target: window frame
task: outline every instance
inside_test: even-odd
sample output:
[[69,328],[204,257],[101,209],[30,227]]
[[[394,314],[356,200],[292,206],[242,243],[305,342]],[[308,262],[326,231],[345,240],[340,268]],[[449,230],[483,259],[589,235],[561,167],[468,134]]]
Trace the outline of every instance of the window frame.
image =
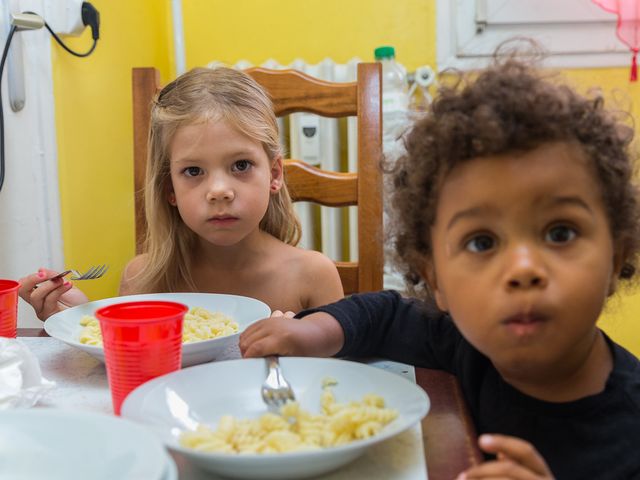
[[[551,4],[551,0],[437,0],[436,10],[437,48],[437,63],[439,71],[451,68],[463,70],[481,68],[489,63],[493,49],[503,41],[516,36],[532,38],[539,42],[550,54],[544,63],[550,66],[571,68],[575,67],[590,68],[629,66],[632,55],[628,47],[616,37],[617,15],[605,11],[589,0],[563,0],[554,2],[554,10],[539,8]],[[571,19],[577,5],[581,6],[575,19]],[[532,18],[537,9],[539,18]],[[523,18],[531,18],[526,24]]]

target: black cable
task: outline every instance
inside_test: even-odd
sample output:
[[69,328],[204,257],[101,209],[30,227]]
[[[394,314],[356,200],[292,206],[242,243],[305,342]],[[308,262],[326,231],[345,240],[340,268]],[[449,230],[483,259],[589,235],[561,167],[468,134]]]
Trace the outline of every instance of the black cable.
[[[95,50],[99,36],[99,27],[100,17],[99,13],[91,3],[87,2],[83,2],[81,9],[82,22],[85,26],[89,25],[92,32],[93,44],[87,52],[83,53],[79,53],[72,50],[57,36],[45,20],[44,25],[51,35],[62,48],[72,55],[79,57],[87,57]],[[22,12],[22,13],[38,15],[37,13],[30,11]]]
[[57,36],[46,22],[44,24],[46,28],[59,45],[65,50],[69,53],[75,56],[80,57],[87,57],[93,52],[96,47],[98,39],[94,37],[93,44],[87,52],[83,53],[79,53],[72,50],[63,43],[61,39]]
[[[3,109],[2,96],[0,91],[0,192],[2,189],[5,176],[5,144]],[[11,28],[3,51],[0,63],[0,86],[1,88],[2,76],[12,37],[18,28],[14,24]]]

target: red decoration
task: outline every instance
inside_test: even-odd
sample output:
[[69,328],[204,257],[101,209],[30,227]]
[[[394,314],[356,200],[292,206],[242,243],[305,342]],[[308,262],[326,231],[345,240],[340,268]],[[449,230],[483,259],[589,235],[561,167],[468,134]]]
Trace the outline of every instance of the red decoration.
[[640,0],[593,0],[593,2],[608,11],[617,14],[618,18],[617,25],[617,37],[630,48],[633,54],[631,70],[630,81],[637,81],[637,56],[640,49]]

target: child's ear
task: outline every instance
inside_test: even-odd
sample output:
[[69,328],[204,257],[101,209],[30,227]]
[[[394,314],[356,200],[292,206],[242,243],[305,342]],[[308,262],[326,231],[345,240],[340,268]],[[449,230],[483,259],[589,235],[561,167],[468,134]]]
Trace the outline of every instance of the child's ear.
[[423,269],[423,277],[429,288],[439,309],[448,313],[448,302],[445,294],[439,287],[433,261],[430,260],[425,262]]
[[177,202],[175,193],[172,186],[170,182],[169,182],[166,187],[166,194],[168,203],[173,206],[177,206]]
[[277,193],[282,187],[284,181],[283,166],[283,160],[280,155],[273,160],[271,168],[270,192],[273,194]]
[[625,263],[626,256],[624,247],[621,244],[621,240],[614,245],[615,249],[613,259],[613,269],[609,285],[608,297],[612,295],[616,292],[618,281]]

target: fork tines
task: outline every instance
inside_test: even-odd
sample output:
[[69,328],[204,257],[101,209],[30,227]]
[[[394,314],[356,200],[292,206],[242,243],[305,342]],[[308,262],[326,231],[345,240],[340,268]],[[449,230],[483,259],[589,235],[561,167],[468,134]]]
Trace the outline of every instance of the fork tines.
[[281,370],[277,356],[265,356],[268,374],[261,388],[261,393],[263,400],[268,407],[275,412],[279,412],[279,409],[289,401],[295,401],[295,395],[289,383],[284,377]]
[[106,263],[101,265],[93,266],[83,273],[81,273],[76,270],[72,270],[71,280],[90,280],[99,278],[104,275],[107,271],[109,267]]

